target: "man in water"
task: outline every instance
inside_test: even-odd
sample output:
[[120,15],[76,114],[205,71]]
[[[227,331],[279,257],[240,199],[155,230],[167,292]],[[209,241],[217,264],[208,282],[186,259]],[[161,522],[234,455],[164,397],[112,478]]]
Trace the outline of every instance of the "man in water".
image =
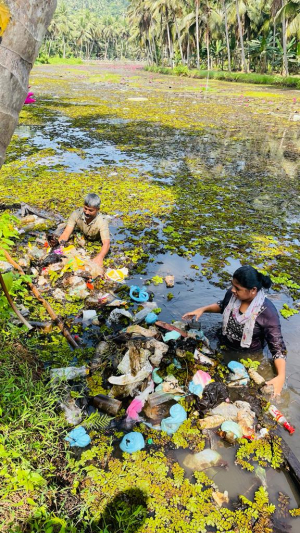
[[101,202],[99,196],[93,193],[89,193],[85,198],[83,208],[79,208],[72,213],[63,232],[58,239],[58,242],[64,244],[70,237],[75,228],[78,228],[88,240],[98,240],[103,243],[99,253],[95,256],[93,260],[99,267],[103,267],[103,260],[109,251],[110,245],[110,239],[109,228],[107,220],[99,211]]

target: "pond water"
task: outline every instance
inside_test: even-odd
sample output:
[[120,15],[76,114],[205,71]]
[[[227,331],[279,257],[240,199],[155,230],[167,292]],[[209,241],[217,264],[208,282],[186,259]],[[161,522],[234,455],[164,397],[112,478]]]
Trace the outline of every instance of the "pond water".
[[[278,282],[270,296],[279,311],[284,303],[293,306],[293,298],[299,301],[299,290],[290,286],[292,282],[300,284],[299,258],[300,154],[300,96],[296,91],[201,80],[182,79],[145,72],[134,65],[102,64],[91,63],[75,67],[42,65],[34,68],[31,83],[38,104],[25,107],[3,170],[4,186],[0,196],[17,198],[57,209],[66,215],[81,201],[82,195],[89,191],[102,192],[104,213],[115,215],[112,225],[113,245],[111,255],[122,261],[123,252],[141,248],[146,252],[140,272],[131,275],[131,281],[140,286],[154,276],[175,275],[174,299],[168,301],[165,285],[149,285],[162,312],[160,316],[164,321],[178,320],[183,313],[222,298],[234,269],[247,262],[264,268],[279,278],[285,275],[286,282]],[[297,430],[294,436],[284,435],[290,446],[300,460],[300,442],[296,435],[300,429],[300,313],[281,321],[288,352],[287,385],[277,404]],[[237,472],[232,463],[233,453],[227,448],[224,452],[231,466],[229,471],[221,470],[213,474],[221,490],[228,489],[232,498],[241,493],[250,495],[259,483],[252,474]],[[299,503],[297,491],[288,478],[268,472],[268,486],[289,494],[294,505]],[[201,325],[215,347],[216,332],[221,322],[219,315],[204,315]],[[263,367],[264,376],[273,376],[271,362]]]

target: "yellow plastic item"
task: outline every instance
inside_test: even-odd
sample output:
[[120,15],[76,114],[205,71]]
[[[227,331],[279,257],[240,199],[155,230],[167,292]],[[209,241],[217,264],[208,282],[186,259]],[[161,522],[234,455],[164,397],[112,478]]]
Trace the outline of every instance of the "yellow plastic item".
[[63,252],[66,254],[67,254],[71,251],[75,249],[75,246],[74,245],[70,245],[68,246],[63,248]]
[[73,259],[73,257],[68,261],[64,267],[63,266],[62,272],[73,271],[80,270],[85,264],[85,262],[78,257],[76,255]]
[[125,268],[117,269],[111,269],[106,272],[106,277],[112,281],[119,282],[123,281],[128,274],[128,269],[124,267]]

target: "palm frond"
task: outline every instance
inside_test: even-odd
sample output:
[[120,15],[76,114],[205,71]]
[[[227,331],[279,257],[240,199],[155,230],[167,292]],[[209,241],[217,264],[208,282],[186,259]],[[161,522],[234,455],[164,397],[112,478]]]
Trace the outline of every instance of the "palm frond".
[[104,414],[102,414],[96,411],[97,412],[92,413],[88,418],[83,421],[81,425],[85,427],[88,430],[94,430],[103,431],[107,429],[108,428],[113,417],[109,417],[108,415]]

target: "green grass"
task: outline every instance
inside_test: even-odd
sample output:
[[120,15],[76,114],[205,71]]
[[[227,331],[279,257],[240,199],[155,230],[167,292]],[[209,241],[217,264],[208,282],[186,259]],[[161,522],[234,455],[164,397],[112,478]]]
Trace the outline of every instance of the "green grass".
[[[43,380],[43,373],[36,359],[18,342],[11,343],[0,333],[0,413],[1,417],[0,428],[0,499],[2,503],[0,507],[0,530],[4,532],[42,532],[44,524],[65,518],[63,508],[67,496],[65,490],[69,483],[66,476],[68,448],[63,439],[67,430],[64,418],[56,413],[56,407],[60,392]],[[51,531],[55,533],[59,530],[53,527]]]
[[74,65],[83,64],[83,62],[81,58],[77,58],[73,57],[69,58],[63,58],[58,56],[50,57],[46,54],[44,53],[40,53],[40,54],[36,60],[36,64],[42,64],[63,65]]
[[185,66],[178,66],[173,69],[169,67],[162,67],[150,66],[145,68],[145,70],[152,72],[171,75],[183,76],[198,79],[205,79],[208,77],[211,79],[234,82],[258,84],[263,85],[271,85],[291,88],[300,89],[300,77],[292,77],[294,76],[283,77],[277,74],[276,75],[249,73],[249,74],[238,72],[216,71],[198,70],[196,69],[190,70]]
[[83,64],[83,63],[82,59],[73,57],[69,58],[62,58],[58,56],[53,56],[55,57],[49,57],[49,64],[58,65],[60,64],[65,65],[74,65]]

